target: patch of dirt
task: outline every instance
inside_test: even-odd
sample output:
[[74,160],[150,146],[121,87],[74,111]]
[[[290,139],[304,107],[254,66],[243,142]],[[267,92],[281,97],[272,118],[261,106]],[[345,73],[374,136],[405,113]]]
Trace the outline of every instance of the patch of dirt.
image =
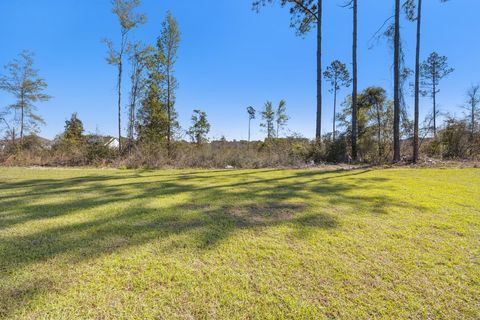
[[248,224],[258,224],[271,222],[292,220],[294,218],[295,214],[303,210],[308,206],[304,203],[265,203],[263,204],[252,204],[240,206],[230,206],[226,207],[226,213],[240,222]]
[[179,206],[179,209],[186,210],[192,210],[190,211],[199,210],[206,210],[210,209],[210,205],[206,204],[184,204]]

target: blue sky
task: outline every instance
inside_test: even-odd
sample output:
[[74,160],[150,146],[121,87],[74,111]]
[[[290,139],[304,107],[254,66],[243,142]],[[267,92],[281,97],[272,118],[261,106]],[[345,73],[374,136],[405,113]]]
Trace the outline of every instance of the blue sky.
[[[149,23],[132,33],[131,39],[153,43],[158,35],[161,22],[167,10],[171,11],[179,22],[182,34],[182,40],[176,72],[180,85],[177,95],[177,109],[182,127],[189,127],[192,110],[198,108],[206,111],[212,125],[211,138],[218,138],[224,135],[229,139],[243,139],[247,137],[248,118],[245,110],[250,104],[260,110],[267,99],[276,102],[285,98],[290,117],[289,130],[310,137],[314,137],[315,99],[315,33],[300,38],[290,27],[288,10],[275,6],[267,7],[258,14],[251,10],[251,0],[143,0],[141,11],[147,14]],[[104,38],[118,39],[118,24],[110,9],[110,0],[0,0],[0,65],[6,65],[24,48],[35,52],[36,67],[49,84],[48,93],[54,97],[50,102],[39,105],[39,112],[47,122],[47,126],[42,127],[41,136],[52,138],[63,130],[64,122],[74,112],[78,112],[88,132],[99,131],[104,134],[116,134],[116,118],[115,69],[105,63],[106,49],[100,41]],[[478,57],[480,50],[478,14],[480,10],[480,0],[456,0],[443,4],[436,0],[425,0],[422,59],[434,50],[447,57],[456,71],[442,83],[439,104],[443,110],[461,116],[466,89],[472,84],[480,82],[480,68]],[[359,10],[359,89],[374,85],[383,86],[391,93],[392,83],[391,66],[392,52],[385,41],[372,41],[373,34],[393,12],[393,0],[361,0]],[[340,6],[344,0],[327,0],[324,11],[324,66],[337,58],[351,65],[351,11]],[[403,20],[402,35],[404,42],[408,65],[413,68],[415,25]],[[323,128],[325,133],[331,128],[332,98],[325,87]],[[263,138],[264,134],[255,120],[252,138]],[[0,92],[0,107],[7,105],[12,98]],[[422,114],[430,110],[430,100],[422,99]],[[125,95],[128,88],[128,81],[125,77]],[[342,98],[349,92],[341,91]],[[414,100],[409,98],[410,107]]]

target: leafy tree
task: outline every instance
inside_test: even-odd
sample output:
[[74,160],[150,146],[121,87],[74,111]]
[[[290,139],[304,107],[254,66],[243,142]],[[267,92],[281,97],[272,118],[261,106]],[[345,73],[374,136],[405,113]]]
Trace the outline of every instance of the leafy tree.
[[365,89],[359,97],[359,104],[366,110],[367,120],[372,123],[371,127],[376,133],[376,138],[379,161],[385,156],[385,137],[390,129],[388,125],[391,121],[389,121],[389,113],[386,93],[385,89],[378,87],[370,87]]
[[435,138],[437,134],[437,125],[436,121],[437,115],[437,110],[436,95],[440,92],[439,88],[440,81],[454,71],[454,69],[449,67],[447,62],[448,58],[445,56],[440,56],[438,53],[434,52],[430,54],[427,60],[422,63],[421,68],[422,84],[429,89],[423,92],[424,95],[428,95],[432,98],[433,106],[433,130]]
[[[337,139],[336,138],[336,120],[337,98],[337,94],[339,90],[343,87],[348,87],[351,82],[350,75],[347,68],[345,64],[338,60],[334,60],[327,68],[324,73],[324,77],[330,82],[331,87],[330,92],[334,94],[333,131],[333,140]],[[353,95],[352,100],[353,102]]]
[[132,145],[134,138],[137,107],[139,103],[140,97],[144,90],[146,81],[145,78],[145,71],[148,60],[152,50],[154,50],[149,46],[144,46],[140,43],[136,41],[129,49],[129,59],[131,66],[131,73],[130,80],[131,78],[130,101],[128,115],[128,132],[127,134],[130,146]]
[[[15,96],[16,102],[8,107],[7,110],[9,113],[13,112],[14,122],[20,124],[20,139],[22,142],[26,132],[36,132],[39,124],[45,124],[44,120],[36,113],[36,102],[45,102],[52,98],[44,92],[48,86],[45,80],[38,75],[38,70],[34,69],[33,64],[33,54],[28,51],[22,51],[19,55],[19,57],[15,59],[5,67],[8,72],[8,76],[0,77],[0,90],[3,90]],[[12,141],[15,142],[15,128],[12,131]]]
[[267,139],[269,139],[274,138],[275,134],[274,132],[275,112],[274,113],[272,102],[268,101],[264,104],[264,109],[261,113],[262,118],[264,122],[259,125],[266,130],[267,134]]
[[131,30],[146,22],[146,15],[134,13],[135,9],[140,6],[140,0],[112,0],[112,11],[117,17],[119,21],[121,31],[120,44],[118,50],[114,46],[113,41],[109,40],[105,40],[108,50],[108,55],[107,60],[108,64],[116,66],[118,71],[117,78],[117,89],[118,99],[117,103],[118,111],[118,126],[119,150],[122,148],[121,141],[122,143],[121,134],[121,98],[122,80],[123,68],[123,58],[127,48],[128,48],[128,35]]
[[198,145],[200,145],[208,141],[207,136],[210,131],[211,126],[210,125],[207,118],[207,114],[203,111],[196,109],[193,113],[191,120],[193,125],[189,128],[188,133],[193,141]]
[[[320,142],[322,130],[321,131],[322,109],[322,6],[322,0],[278,0],[278,1],[282,7],[289,6],[291,15],[291,26],[296,28],[298,34],[302,36],[310,32],[313,27],[316,27],[317,31],[317,105],[316,128],[316,136],[317,142]],[[253,0],[253,7],[257,10],[268,3],[273,3],[277,0]]]
[[137,116],[137,126],[138,138],[143,145],[155,147],[159,147],[165,143],[168,132],[168,128],[167,124],[168,120],[168,115],[164,104],[161,99],[162,89],[159,83],[161,77],[155,68],[158,66],[155,62],[156,55],[151,57],[148,64],[149,72],[147,83],[146,92]]
[[288,115],[286,113],[286,102],[285,100],[281,100],[277,108],[276,115],[275,113],[276,129],[276,136],[278,139],[281,130],[285,127],[289,119]]
[[[369,87],[360,93],[358,97],[358,119],[358,146],[359,158],[365,161],[370,161],[374,160],[383,161],[388,155],[390,150],[389,146],[393,140],[392,131],[393,133],[393,102],[387,99],[385,89],[378,87]],[[350,95],[343,104],[343,110],[336,116],[340,127],[345,128],[346,137],[351,139],[352,125],[351,121],[352,105],[352,100]]]
[[83,134],[84,130],[83,123],[78,117],[77,113],[73,113],[70,119],[65,121],[65,129],[63,137],[63,139],[71,145],[76,145],[81,142],[83,141]]
[[254,120],[256,117],[256,110],[251,106],[250,105],[247,109],[247,112],[249,116],[249,120],[248,137],[248,142],[250,142],[251,138],[251,120]]
[[168,120],[167,125],[167,147],[168,155],[171,156],[171,144],[175,131],[178,130],[179,126],[177,119],[177,114],[175,110],[175,91],[178,87],[178,82],[174,75],[174,66],[177,60],[177,56],[180,40],[180,33],[177,21],[169,11],[166,17],[162,24],[162,31],[160,36],[157,41],[157,45],[158,53],[164,58],[160,59],[163,76],[162,86],[165,93],[165,103],[167,110],[167,116]]

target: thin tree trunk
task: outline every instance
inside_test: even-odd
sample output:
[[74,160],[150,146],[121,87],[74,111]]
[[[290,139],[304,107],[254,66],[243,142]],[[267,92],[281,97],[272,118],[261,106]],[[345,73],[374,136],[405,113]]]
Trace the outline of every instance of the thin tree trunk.
[[472,97],[472,101],[471,102],[472,106],[471,117],[471,138],[473,142],[475,131],[475,105],[476,105],[475,101],[475,97]]
[[118,67],[118,76],[117,83],[118,99],[117,103],[118,113],[118,129],[119,147],[119,151],[120,153],[122,148],[121,143],[121,88],[122,76],[123,70],[122,57],[120,54],[120,61]]
[[171,155],[171,101],[170,103],[171,97],[171,91],[170,84],[171,86],[170,71],[168,67],[167,69],[167,111],[168,115],[167,134],[167,149],[168,157],[172,156]]
[[420,62],[421,40],[421,28],[422,6],[422,0],[418,0],[417,26],[416,47],[416,52],[415,75],[415,100],[414,123],[414,128],[413,151],[413,161],[414,163],[418,162],[419,156],[419,115],[420,93]]
[[318,8],[317,31],[317,106],[316,129],[316,140],[321,143],[321,137],[322,129],[321,131],[322,111],[322,0],[318,0]]
[[358,5],[357,0],[353,0],[353,35],[352,58],[353,75],[352,96],[352,147],[352,160],[356,162],[358,157],[357,146],[357,92],[358,88],[357,69],[357,39],[358,29],[357,31],[358,20],[357,13],[358,9]]
[[333,119],[333,141],[337,140],[336,139],[336,113],[337,95],[337,81],[335,80],[334,94],[334,98]]
[[24,132],[24,106],[23,99],[22,97],[21,110],[21,122],[20,127],[21,125],[20,132],[20,140],[23,144]]
[[399,162],[401,158],[400,151],[400,0],[395,0],[395,23],[394,46],[394,155],[393,162]]
[[377,124],[378,128],[377,132],[378,148],[379,156],[379,160],[382,158],[383,154],[383,149],[381,135],[381,120],[380,109],[378,105],[378,103],[376,107],[377,111]]
[[433,126],[434,136],[436,139],[437,135],[437,131],[436,120],[437,115],[436,108],[436,88],[435,79],[434,77],[433,84],[433,93],[432,91],[433,99]]
[[251,138],[251,118],[249,118],[248,134],[248,142],[250,142]]

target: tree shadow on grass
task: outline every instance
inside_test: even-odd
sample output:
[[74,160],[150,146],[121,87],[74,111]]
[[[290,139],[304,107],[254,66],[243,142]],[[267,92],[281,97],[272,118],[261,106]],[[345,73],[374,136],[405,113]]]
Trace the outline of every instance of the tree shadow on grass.
[[[389,208],[409,206],[386,196],[351,195],[356,188],[383,189],[388,181],[382,178],[367,176],[368,170],[334,172],[314,171],[274,172],[275,170],[240,172],[215,172],[201,171],[182,179],[188,173],[162,174],[152,172],[118,175],[98,175],[75,177],[71,179],[37,179],[4,184],[0,190],[0,282],[10,283],[14,272],[31,265],[59,258],[70,265],[175,235],[186,235],[191,241],[182,245],[190,245],[199,250],[207,250],[243,230],[268,228],[283,225],[292,228],[294,234],[302,234],[303,229],[326,230],[338,228],[340,224],[338,217],[327,210],[328,206],[344,205],[371,211],[375,213],[387,213]],[[53,286],[44,275],[39,275],[35,283],[25,282],[12,287],[0,286],[0,316],[5,316],[15,309],[25,306],[37,295],[49,290]],[[60,224],[30,231],[26,234],[8,231],[21,225],[38,224],[57,218],[62,219]],[[176,250],[176,245],[171,243],[164,250],[171,251]],[[179,196],[184,197],[180,202],[170,201]],[[80,220],[67,220],[80,215]],[[162,198],[168,205],[162,205]]]

